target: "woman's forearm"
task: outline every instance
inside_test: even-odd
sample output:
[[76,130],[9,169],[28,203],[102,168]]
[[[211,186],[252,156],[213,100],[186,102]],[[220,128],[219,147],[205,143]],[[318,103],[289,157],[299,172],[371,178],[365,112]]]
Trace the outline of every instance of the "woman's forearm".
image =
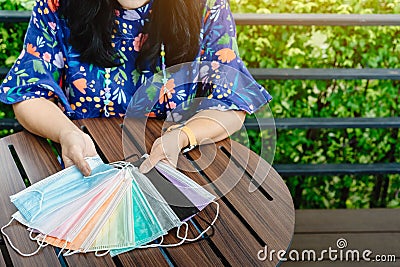
[[52,140],[59,143],[62,135],[70,131],[79,131],[79,128],[69,120],[61,110],[55,104],[48,100],[43,98],[38,98],[20,102],[13,105],[14,112],[17,119],[25,129],[35,134]]
[[[199,112],[187,121],[185,125],[193,132],[194,137],[196,140],[197,144],[206,144],[220,141],[231,135],[242,127],[245,117],[245,111],[231,111],[205,110]],[[168,131],[154,142],[149,156],[141,165],[139,169],[142,173],[146,173],[151,169],[161,160],[165,160],[176,167],[181,149],[189,145],[189,138],[188,133],[183,130],[178,129],[184,129],[178,127],[173,130]]]
[[[203,110],[198,113],[188,120],[186,124],[192,131],[195,136],[196,140],[198,144],[205,144],[210,143],[217,142],[224,139],[228,137],[241,128],[245,118],[246,113],[243,111],[235,111]],[[189,145],[188,138],[183,138],[183,147]]]
[[46,99],[39,98],[24,101],[13,105],[14,111],[17,118],[24,128],[33,133],[43,137],[48,138],[56,142],[61,144],[62,154],[62,158],[64,162],[64,166],[68,167],[75,164],[81,172],[86,176],[90,175],[91,171],[90,167],[84,158],[86,157],[95,156],[97,153],[93,142],[89,136],[81,131],[54,103]]

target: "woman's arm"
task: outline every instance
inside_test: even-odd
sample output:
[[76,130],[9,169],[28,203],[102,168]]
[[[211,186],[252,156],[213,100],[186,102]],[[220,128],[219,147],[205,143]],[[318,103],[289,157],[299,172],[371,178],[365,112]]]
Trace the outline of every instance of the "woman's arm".
[[[199,112],[190,119],[189,119],[185,125],[190,128],[194,135],[198,144],[205,144],[217,142],[224,139],[240,129],[244,121],[246,112],[242,111],[232,111],[204,110]],[[150,169],[154,167],[157,162],[161,160],[168,160],[169,163],[176,166],[181,149],[189,145],[189,137],[182,131],[178,129],[166,133],[155,141],[153,145],[149,157],[144,161],[140,167],[140,171],[143,173],[147,173]]]
[[62,157],[66,168],[67,167],[75,164],[85,176],[90,175],[91,170],[84,157],[97,155],[95,147],[90,137],[79,129],[55,104],[48,100],[43,98],[36,98],[13,104],[13,109],[18,120],[24,128],[33,133],[43,137],[48,138],[56,142],[61,144],[62,150]]

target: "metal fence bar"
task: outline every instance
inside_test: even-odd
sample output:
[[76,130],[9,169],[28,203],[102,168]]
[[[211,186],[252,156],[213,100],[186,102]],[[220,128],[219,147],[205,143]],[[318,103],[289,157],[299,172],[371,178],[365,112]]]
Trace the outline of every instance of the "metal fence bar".
[[[400,80],[400,69],[355,69],[351,68],[345,69],[333,69],[314,68],[298,69],[276,68],[250,68],[249,70],[255,79],[260,80],[356,80],[367,79],[371,80],[375,79],[380,80]],[[5,77],[6,73],[8,72],[8,68],[0,67],[0,79]]]
[[335,79],[340,80],[359,80],[363,79],[392,80],[400,80],[400,69],[369,68],[358,69],[352,68],[313,68],[292,69],[284,68],[252,68],[248,69],[255,79],[262,80],[333,80]]
[[269,129],[274,127],[278,129],[320,129],[324,128],[329,129],[361,128],[400,128],[400,117],[365,118],[360,117],[356,118],[275,118],[277,119],[269,118],[265,118],[255,119],[249,118],[245,120],[245,124],[246,129],[260,130],[261,129]]
[[400,25],[400,14],[298,14],[290,13],[268,14],[260,14],[246,13],[244,14],[234,14],[234,18],[237,25],[302,25],[306,26],[308,25],[331,26],[396,26]]
[[272,166],[283,176],[290,176],[303,175],[307,176],[320,175],[359,175],[368,174],[372,175],[377,174],[400,174],[400,163],[382,163],[362,164],[358,164],[349,163],[345,164],[276,164]]

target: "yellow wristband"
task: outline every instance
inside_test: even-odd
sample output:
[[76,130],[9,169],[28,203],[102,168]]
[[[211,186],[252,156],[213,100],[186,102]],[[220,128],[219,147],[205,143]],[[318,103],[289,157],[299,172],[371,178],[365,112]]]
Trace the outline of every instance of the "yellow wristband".
[[169,127],[166,131],[167,132],[169,132],[176,129],[182,130],[186,135],[188,138],[189,142],[189,146],[183,149],[182,152],[185,153],[191,150],[197,146],[197,141],[195,136],[192,130],[187,126],[183,124],[176,124],[178,125],[173,125]]
[[189,146],[183,149],[183,153],[185,153],[191,150],[197,146],[197,141],[195,136],[192,130],[188,127],[184,125],[181,129],[187,136],[189,140]]

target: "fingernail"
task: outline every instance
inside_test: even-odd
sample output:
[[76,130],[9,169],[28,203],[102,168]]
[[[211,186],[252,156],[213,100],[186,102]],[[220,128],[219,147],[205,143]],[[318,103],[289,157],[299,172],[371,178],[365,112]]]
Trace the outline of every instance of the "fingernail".
[[150,166],[149,166],[150,164],[146,161],[144,161],[139,168],[139,171],[142,173],[147,173],[149,170]]
[[83,168],[85,169],[83,170],[84,172],[84,176],[89,176],[91,174],[91,170],[90,167],[87,166]]

